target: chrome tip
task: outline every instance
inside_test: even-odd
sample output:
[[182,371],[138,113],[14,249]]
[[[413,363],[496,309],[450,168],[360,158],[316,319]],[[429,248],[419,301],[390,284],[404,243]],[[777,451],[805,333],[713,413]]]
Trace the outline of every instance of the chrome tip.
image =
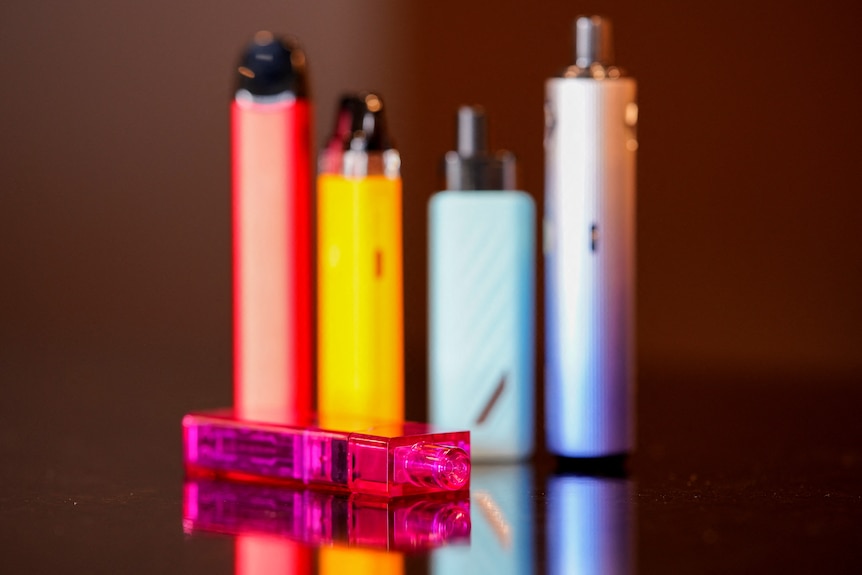
[[595,64],[609,66],[613,61],[612,40],[612,33],[610,20],[604,17],[595,16],[582,16],[577,18],[574,25],[575,51],[575,63],[578,68],[586,69]]

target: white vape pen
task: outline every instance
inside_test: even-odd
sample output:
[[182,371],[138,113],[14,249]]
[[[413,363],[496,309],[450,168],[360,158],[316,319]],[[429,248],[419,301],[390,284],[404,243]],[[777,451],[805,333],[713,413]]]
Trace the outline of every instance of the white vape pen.
[[515,157],[509,152],[489,153],[487,144],[485,114],[480,107],[462,107],[458,113],[458,147],[445,155],[446,189],[434,194],[429,203],[429,421],[445,428],[468,428],[471,433],[471,457],[475,460],[515,461],[531,457],[534,446],[534,358],[535,206],[530,195],[515,189]]
[[634,449],[634,423],[635,217],[636,83],[611,64],[610,26],[606,18],[580,16],[575,23],[575,64],[546,83],[546,193],[544,226],[546,271],[546,435],[548,451],[562,457],[589,458],[625,455]]

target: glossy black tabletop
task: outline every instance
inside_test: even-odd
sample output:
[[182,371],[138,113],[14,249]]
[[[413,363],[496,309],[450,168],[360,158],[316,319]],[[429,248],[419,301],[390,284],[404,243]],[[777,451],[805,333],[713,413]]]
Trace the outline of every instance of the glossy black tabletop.
[[[39,362],[11,362],[9,389],[1,420],[0,566],[3,573],[93,572],[136,573],[232,573],[339,572],[338,564],[355,572],[478,573],[855,572],[862,557],[862,425],[858,414],[862,391],[857,382],[766,377],[669,377],[642,373],[639,389],[639,449],[627,463],[627,474],[606,466],[562,470],[548,455],[524,466],[475,466],[469,511],[472,527],[470,539],[430,551],[414,551],[401,558],[381,557],[382,551],[344,552],[332,547],[334,537],[319,539],[327,550],[322,552],[294,542],[298,533],[285,534],[278,508],[269,512],[274,522],[258,522],[257,538],[184,522],[184,477],[181,459],[180,419],[184,411],[215,406],[194,405],[204,384],[177,365],[141,363],[132,371],[120,360],[100,362],[98,369],[80,358],[59,361],[55,357]],[[222,391],[208,395],[211,401],[228,400]],[[115,390],[105,376],[112,372],[117,376]],[[290,563],[298,552],[306,562]]]

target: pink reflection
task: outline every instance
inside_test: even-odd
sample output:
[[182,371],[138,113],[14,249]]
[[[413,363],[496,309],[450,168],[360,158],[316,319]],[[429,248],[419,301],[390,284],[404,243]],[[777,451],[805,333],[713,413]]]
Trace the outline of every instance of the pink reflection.
[[197,478],[186,480],[184,492],[184,528],[188,533],[209,532],[247,536],[268,536],[315,546],[338,544],[356,547],[398,551],[414,551],[431,549],[453,543],[469,542],[471,528],[469,498],[466,492],[446,496],[381,500],[361,498],[343,493]]

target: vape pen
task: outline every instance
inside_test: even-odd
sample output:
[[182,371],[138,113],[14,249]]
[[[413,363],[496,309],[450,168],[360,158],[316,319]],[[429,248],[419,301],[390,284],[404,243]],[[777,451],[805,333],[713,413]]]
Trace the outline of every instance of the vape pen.
[[611,65],[609,21],[596,17],[581,17],[576,20],[576,63],[546,84],[546,192],[544,234],[546,281],[546,434],[548,451],[560,456],[586,458],[624,455],[634,449],[634,368],[635,218],[636,82]]
[[431,556],[431,575],[447,575],[455,573],[492,573],[496,575],[526,575],[536,571],[534,531],[532,466],[528,463],[497,465],[474,465],[471,472],[470,506],[472,514],[470,546],[452,546],[435,550]]
[[390,421],[403,420],[403,386],[402,233],[400,157],[389,138],[384,121],[384,107],[379,95],[366,93],[342,99],[334,137],[321,156],[318,190],[318,410],[323,419],[333,414],[361,416]]
[[236,410],[245,417],[253,417],[263,409],[285,423],[292,413],[311,410],[312,369],[311,208],[310,104],[307,97],[304,53],[294,42],[260,31],[247,48],[238,67],[238,88],[231,108],[233,187],[234,385]]
[[530,457],[534,444],[534,287],[535,211],[533,199],[525,192],[515,190],[515,158],[510,152],[488,153],[485,116],[481,107],[462,107],[458,113],[458,149],[445,155],[446,190],[433,195],[429,204],[429,399],[430,419],[435,425],[471,429],[472,458],[482,460],[512,460]]
[[187,534],[202,531],[239,535],[274,536],[315,546],[336,545],[384,550],[413,551],[432,549],[452,543],[469,542],[471,529],[470,504],[466,492],[456,497],[398,498],[381,502],[333,492],[197,478],[186,481],[184,487],[184,529]]
[[231,411],[187,414],[183,420],[185,465],[190,474],[210,474],[241,480],[292,483],[382,497],[457,491],[469,487],[470,461],[469,432],[437,432],[426,424],[414,423],[377,424],[355,420],[340,420],[337,426],[321,428],[311,416],[297,420],[297,425],[271,424],[271,418],[264,419],[267,423],[238,419]]

